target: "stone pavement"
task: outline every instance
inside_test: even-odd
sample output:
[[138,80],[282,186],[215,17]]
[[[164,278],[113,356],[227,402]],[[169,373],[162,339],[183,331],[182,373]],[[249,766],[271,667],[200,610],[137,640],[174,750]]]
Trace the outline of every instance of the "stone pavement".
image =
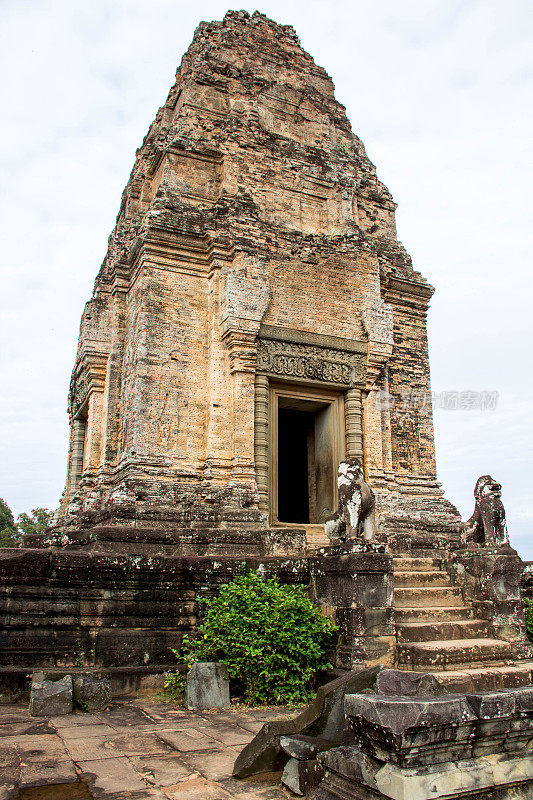
[[48,719],[30,717],[25,705],[0,706],[0,800],[81,800],[87,798],[158,800],[286,800],[287,794],[272,775],[263,780],[235,780],[230,775],[237,755],[267,720],[293,715],[286,709],[244,709],[240,707],[217,712],[190,712],[152,698],[128,698],[115,703],[106,712],[90,714],[81,712]]

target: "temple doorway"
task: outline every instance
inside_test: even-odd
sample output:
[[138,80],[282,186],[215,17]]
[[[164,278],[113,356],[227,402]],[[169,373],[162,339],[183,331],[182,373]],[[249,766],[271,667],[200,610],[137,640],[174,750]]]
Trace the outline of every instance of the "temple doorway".
[[273,386],[271,390],[272,431],[271,444],[271,500],[272,522],[282,524],[312,524],[323,523],[326,517],[333,513],[337,505],[336,473],[338,464],[344,454],[344,423],[342,394],[303,387]]

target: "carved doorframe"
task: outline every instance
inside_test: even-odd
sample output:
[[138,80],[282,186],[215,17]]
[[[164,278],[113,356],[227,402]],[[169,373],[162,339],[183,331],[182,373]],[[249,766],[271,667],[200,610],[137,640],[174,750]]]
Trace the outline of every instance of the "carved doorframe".
[[[312,403],[320,403],[329,406],[331,410],[330,425],[330,433],[332,449],[331,455],[333,464],[337,465],[345,456],[345,439],[344,430],[345,426],[344,401],[343,392],[291,382],[285,382],[281,383],[272,381],[269,386],[269,515],[270,523],[274,525],[281,524],[286,527],[292,523],[280,522],[278,515],[278,418],[281,399],[301,400]],[[338,503],[338,494],[336,481],[332,480],[333,502],[332,514]]]
[[362,393],[366,378],[368,344],[364,341],[350,340],[273,326],[262,325],[257,343],[257,361],[255,379],[254,448],[255,468],[260,508],[266,516],[271,517],[272,463],[271,383],[287,385],[292,396],[322,391],[342,398],[344,409],[344,447],[339,449],[347,458],[357,457],[363,460],[362,409]]

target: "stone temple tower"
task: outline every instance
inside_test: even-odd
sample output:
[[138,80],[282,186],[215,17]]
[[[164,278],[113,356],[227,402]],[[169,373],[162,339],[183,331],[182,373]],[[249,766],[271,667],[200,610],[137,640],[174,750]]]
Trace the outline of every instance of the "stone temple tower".
[[[426,324],[426,313],[433,289],[417,271],[395,234],[395,205],[336,100],[331,79],[301,47],[293,28],[278,25],[259,13],[229,12],[221,22],[201,23],[178,70],[176,80],[136,156],[104,261],[83,315],[69,398],[71,430],[67,485],[53,526],[43,535],[25,535],[22,547],[0,550],[0,674],[17,682],[35,667],[84,665],[108,669],[118,684],[134,685],[176,662],[171,650],[196,626],[201,597],[211,596],[246,564],[259,573],[304,586],[340,628],[333,661],[338,669],[383,664],[437,673],[452,687],[500,687],[531,683],[531,650],[526,640],[520,590],[523,564],[509,544],[483,532],[481,510],[472,519],[473,540],[436,481]],[[337,509],[338,462],[357,457],[376,496],[376,533],[371,542],[329,545],[323,521]],[[497,493],[482,499],[494,518],[501,504]],[[488,488],[500,485],[484,475]]]
[[69,398],[71,429],[67,484],[61,503],[61,529],[94,528],[109,519],[117,526],[160,525],[193,552],[200,538],[248,551],[264,530],[284,527],[289,546],[291,526],[306,526],[308,541],[321,535],[319,525],[336,507],[336,471],[340,458],[358,456],[378,497],[381,525],[414,513],[446,524],[458,519],[455,510],[443,500],[436,478],[425,314],[433,289],[416,270],[396,235],[395,204],[351,127],[329,77],[302,48],[292,27],[277,25],[259,13],[229,12],[222,22],[201,23],[176,75],[176,79],[137,153],[103,263],[83,315]]

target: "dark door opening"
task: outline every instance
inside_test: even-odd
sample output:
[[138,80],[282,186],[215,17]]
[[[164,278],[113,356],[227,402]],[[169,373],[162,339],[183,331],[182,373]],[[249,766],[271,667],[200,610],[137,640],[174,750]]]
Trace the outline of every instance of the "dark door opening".
[[313,487],[309,485],[311,476],[314,475],[314,435],[315,413],[280,407],[278,411],[278,517],[280,521],[292,523],[309,523],[311,519],[310,499],[314,497]]

